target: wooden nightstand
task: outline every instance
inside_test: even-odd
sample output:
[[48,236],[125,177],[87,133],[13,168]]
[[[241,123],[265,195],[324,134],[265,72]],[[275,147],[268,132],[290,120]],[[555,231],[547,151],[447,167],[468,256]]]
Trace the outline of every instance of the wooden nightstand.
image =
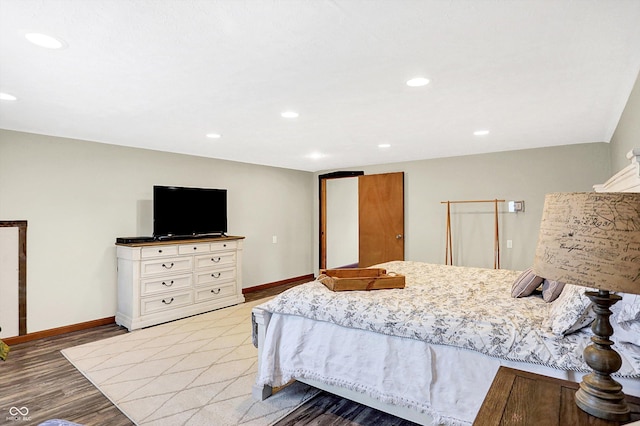
[[[584,412],[575,404],[574,395],[579,386],[577,383],[504,367],[500,367],[488,392],[473,424],[474,426],[497,425],[537,425],[552,426],[579,425],[602,426],[620,425],[624,423],[599,419]],[[640,420],[640,398],[627,395],[626,401],[632,411],[630,423]]]

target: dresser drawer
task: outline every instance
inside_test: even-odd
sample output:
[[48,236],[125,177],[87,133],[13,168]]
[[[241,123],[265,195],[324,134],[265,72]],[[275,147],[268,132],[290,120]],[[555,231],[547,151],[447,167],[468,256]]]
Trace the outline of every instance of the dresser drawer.
[[141,261],[141,275],[144,276],[162,273],[176,273],[190,271],[192,270],[192,261],[193,257],[176,257],[172,258],[168,258],[164,259]]
[[210,251],[210,244],[206,243],[199,243],[201,244],[193,243],[195,244],[184,245],[180,245],[178,250],[180,254],[193,254],[206,253]]
[[151,314],[152,313],[169,310],[188,305],[193,303],[192,290],[186,290],[181,292],[175,292],[160,296],[141,298],[141,315]]
[[195,268],[198,270],[205,268],[210,268],[220,266],[232,265],[235,264],[235,252],[220,252],[218,253],[212,253],[208,255],[200,256],[195,256]]
[[235,287],[235,282],[231,281],[221,285],[205,287],[201,289],[196,289],[196,303],[206,301],[213,299],[225,297],[235,295],[236,292]]
[[117,267],[117,308],[115,318],[116,323],[133,330],[243,302],[241,263],[242,259],[243,237],[224,237],[171,239],[151,242],[126,244],[116,243]]
[[168,245],[164,246],[144,247],[141,250],[141,257],[142,259],[162,257],[176,256],[178,253],[178,246],[173,245]]
[[237,242],[235,241],[222,241],[220,242],[215,242],[210,244],[210,250],[213,251],[235,250],[237,246]]
[[173,275],[169,277],[161,277],[141,280],[141,296],[156,294],[164,291],[164,293],[185,288],[190,288],[192,281],[192,274],[186,274],[184,275]]
[[217,283],[221,283],[235,280],[235,266],[230,268],[218,269],[214,269],[207,271],[199,272],[195,273],[195,286],[207,285]]

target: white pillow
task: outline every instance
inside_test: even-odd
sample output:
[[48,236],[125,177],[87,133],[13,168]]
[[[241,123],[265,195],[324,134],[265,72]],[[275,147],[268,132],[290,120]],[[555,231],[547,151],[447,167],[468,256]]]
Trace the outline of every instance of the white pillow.
[[619,324],[612,320],[612,322],[614,333],[611,337],[611,339],[614,343],[621,342],[631,343],[640,346],[640,322],[627,322]]
[[623,298],[611,307],[612,314],[610,321],[614,331],[612,338],[613,342],[622,342],[631,343],[640,346],[640,295],[624,293],[617,293]]
[[631,321],[640,321],[640,295],[624,293],[618,293],[623,298],[612,307],[612,311],[617,311],[616,320],[619,324]]
[[554,335],[563,336],[574,332],[590,325],[595,317],[595,313],[591,307],[591,301],[584,295],[585,291],[593,290],[588,288],[569,284],[565,284],[564,288],[558,298],[550,304],[548,316],[543,326],[551,330]]

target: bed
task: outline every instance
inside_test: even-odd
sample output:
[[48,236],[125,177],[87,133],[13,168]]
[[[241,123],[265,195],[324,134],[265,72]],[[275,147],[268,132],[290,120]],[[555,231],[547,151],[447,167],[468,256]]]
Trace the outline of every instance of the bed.
[[[254,336],[259,349],[258,372],[253,390],[254,398],[263,399],[269,397],[272,388],[296,380],[415,422],[421,424],[468,425],[473,421],[499,367],[505,366],[578,382],[590,370],[582,358],[582,351],[590,342],[591,310],[583,288],[567,285],[554,302],[547,302],[538,291],[523,298],[523,285],[532,283],[532,271],[514,271],[451,266],[405,261],[394,261],[374,266],[406,276],[406,288],[373,291],[331,292],[320,282],[314,281],[292,288],[253,310]],[[640,295],[622,295],[624,299],[612,308],[615,347],[623,359],[622,367],[613,377],[623,385],[625,394],[640,396]],[[597,187],[597,191],[640,190],[638,163],[639,150],[630,152],[632,165],[625,169],[624,189],[616,189],[621,180],[613,178]]]

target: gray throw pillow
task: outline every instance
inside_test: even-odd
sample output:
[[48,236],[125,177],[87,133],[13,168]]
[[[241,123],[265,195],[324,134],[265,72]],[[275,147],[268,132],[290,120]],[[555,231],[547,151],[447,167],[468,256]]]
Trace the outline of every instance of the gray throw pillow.
[[560,282],[546,279],[544,279],[542,286],[542,294],[544,302],[552,302],[558,298],[564,288],[565,284]]
[[543,282],[544,279],[535,275],[532,268],[529,268],[524,271],[521,274],[515,281],[512,286],[512,290],[511,293],[512,297],[516,298],[528,296],[534,292]]

